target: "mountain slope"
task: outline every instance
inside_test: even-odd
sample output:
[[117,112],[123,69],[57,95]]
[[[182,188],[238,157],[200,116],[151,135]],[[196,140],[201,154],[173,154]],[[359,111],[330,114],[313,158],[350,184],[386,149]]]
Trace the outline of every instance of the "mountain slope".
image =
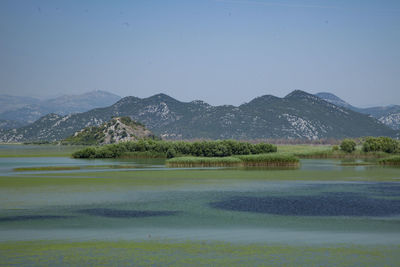
[[8,120],[1,120],[0,118],[0,129],[5,129],[5,130],[17,128],[24,126],[25,124],[18,121]]
[[0,94],[0,113],[8,111],[10,111],[18,109],[28,105],[36,104],[40,102],[40,100],[35,98],[29,97],[18,96],[14,96],[2,94],[1,96]]
[[103,91],[94,91],[78,95],[67,95],[47,100],[37,100],[36,102],[22,106],[16,109],[7,110],[0,113],[0,119],[7,120],[18,121],[19,123],[26,124],[34,122],[41,117],[51,113],[62,115],[67,115],[73,113],[85,112],[94,108],[108,106],[113,104],[120,99],[120,97],[111,93]]
[[349,104],[335,95],[330,93],[320,93],[314,94],[328,102],[332,103],[338,106],[344,107],[360,113],[367,114],[377,119],[384,124],[396,130],[400,130],[400,105],[394,105],[381,107],[361,108],[355,107]]
[[331,103],[336,105],[339,106],[354,110],[355,111],[357,111],[357,108],[351,105],[337,96],[331,93],[327,92],[322,92],[315,94],[315,95],[324,100]]
[[135,121],[139,121],[156,134],[166,139],[193,139],[198,138],[221,139],[231,138],[236,139],[287,138],[315,139],[322,138],[334,138],[355,137],[372,135],[377,136],[395,136],[396,132],[373,118],[327,102],[318,97],[302,91],[297,90],[282,98],[267,95],[256,98],[249,102],[238,107],[226,105],[222,106],[211,106],[201,101],[182,102],[161,93],[148,98],[126,97],[109,107],[95,109],[82,113],[65,116],[49,115],[28,126],[4,133],[0,141],[50,140],[61,140],[88,126],[97,126],[107,121],[112,117],[129,116]]

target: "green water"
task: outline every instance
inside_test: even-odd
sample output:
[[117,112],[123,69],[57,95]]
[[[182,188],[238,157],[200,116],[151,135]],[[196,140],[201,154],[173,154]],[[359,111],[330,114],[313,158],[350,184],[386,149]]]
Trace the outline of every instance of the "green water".
[[[300,169],[169,169],[163,167],[163,160],[81,160],[64,157],[1,157],[0,165],[0,264],[35,265],[64,265],[84,263],[90,264],[177,265],[289,265],[318,266],[322,265],[345,266],[394,266],[399,262],[400,242],[400,169],[375,165],[359,166],[342,166],[340,160],[302,160]],[[41,171],[15,172],[14,168],[38,166],[97,166],[115,167],[64,171]],[[125,169],[118,169],[118,165],[123,165]]]

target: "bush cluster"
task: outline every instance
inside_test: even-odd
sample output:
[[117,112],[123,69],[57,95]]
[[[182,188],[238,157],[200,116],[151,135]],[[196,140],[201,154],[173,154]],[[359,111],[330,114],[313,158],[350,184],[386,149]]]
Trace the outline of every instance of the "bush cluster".
[[366,137],[363,143],[362,150],[365,152],[377,152],[379,151],[389,153],[399,153],[400,151],[400,145],[399,141],[396,140],[388,137]]
[[356,147],[356,144],[354,140],[350,139],[345,139],[341,142],[340,147],[340,149],[345,152],[350,153],[354,151],[355,151]]
[[120,157],[123,153],[132,152],[138,152],[163,153],[166,157],[171,158],[180,155],[189,155],[201,157],[224,157],[234,155],[244,155],[276,152],[278,148],[274,145],[266,143],[253,144],[246,142],[241,142],[232,140],[212,141],[189,142],[179,141],[166,141],[146,139],[144,140],[125,142],[97,147],[89,147],[78,151],[73,154],[73,158],[113,158]]

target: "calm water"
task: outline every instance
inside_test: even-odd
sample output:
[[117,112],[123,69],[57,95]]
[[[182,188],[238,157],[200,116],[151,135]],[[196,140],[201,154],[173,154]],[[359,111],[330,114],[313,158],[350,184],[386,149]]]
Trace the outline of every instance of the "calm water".
[[[35,158],[0,158],[0,179],[7,179],[0,188],[0,241],[29,240],[136,240],[171,240],[184,241],[211,240],[244,243],[317,244],[400,244],[400,184],[396,182],[379,182],[362,180],[372,172],[400,180],[400,169],[381,168],[377,166],[341,166],[338,160],[302,160],[300,170],[260,170],[274,174],[275,179],[253,178],[251,170],[243,172],[243,178],[213,177],[206,179],[189,174],[187,180],[164,180],[159,185],[157,179],[133,174],[137,170],[143,172],[159,170],[161,174],[176,171],[163,168],[163,160],[80,160],[63,157],[39,157]],[[39,166],[93,166],[128,165],[133,167],[126,169],[107,169],[42,172],[15,172],[12,168]],[[298,176],[302,181],[279,181],[282,174]],[[62,179],[63,185],[39,180],[46,175],[51,179]],[[81,178],[83,182],[69,184],[68,179]],[[327,181],[323,178],[326,173],[334,174],[334,178]],[[360,181],[348,180],[348,174],[359,177]],[[25,179],[23,183],[12,183],[13,179]],[[314,175],[308,181],[306,175]],[[188,174],[191,170],[180,170]],[[99,177],[105,178],[104,183]]]

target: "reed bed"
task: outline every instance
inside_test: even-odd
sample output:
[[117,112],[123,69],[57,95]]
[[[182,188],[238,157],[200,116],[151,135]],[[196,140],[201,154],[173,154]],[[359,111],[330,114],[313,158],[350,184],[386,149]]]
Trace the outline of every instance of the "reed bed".
[[378,163],[382,165],[395,165],[400,166],[400,156],[395,156],[391,157],[385,158],[379,160]]
[[219,167],[242,166],[243,161],[238,158],[234,157],[195,157],[189,156],[191,157],[180,157],[174,158],[167,160],[166,165],[169,167]]
[[235,167],[250,167],[254,166],[275,167],[295,167],[299,166],[299,159],[293,155],[283,154],[268,154],[250,155],[227,157],[179,157],[167,160],[166,165],[169,167]]
[[246,167],[249,166],[256,166],[279,167],[295,167],[299,166],[299,159],[293,155],[289,154],[270,153],[272,154],[247,155],[241,156],[235,156],[242,161],[242,165]]

